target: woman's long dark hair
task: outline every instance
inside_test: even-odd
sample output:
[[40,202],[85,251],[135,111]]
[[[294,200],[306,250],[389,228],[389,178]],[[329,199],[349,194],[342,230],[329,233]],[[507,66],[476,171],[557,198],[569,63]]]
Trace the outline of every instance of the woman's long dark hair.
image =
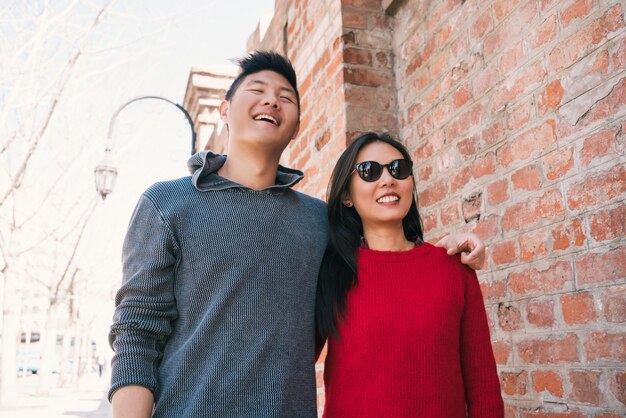
[[[374,142],[383,142],[397,149],[405,159],[411,160],[408,150],[400,143],[387,134],[367,132],[355,139],[340,156],[331,176],[327,192],[328,213],[330,228],[330,242],[323,259],[318,280],[316,306],[316,324],[319,337],[326,338],[331,335],[338,336],[337,321],[345,317],[347,292],[357,284],[357,262],[356,257],[363,233],[362,221],[354,207],[348,207],[343,204],[345,197],[349,195],[349,185],[358,154],[363,147]],[[414,185],[413,198],[408,214],[403,220],[403,227],[406,238],[411,241],[423,240],[423,228],[417,205],[417,194]]]

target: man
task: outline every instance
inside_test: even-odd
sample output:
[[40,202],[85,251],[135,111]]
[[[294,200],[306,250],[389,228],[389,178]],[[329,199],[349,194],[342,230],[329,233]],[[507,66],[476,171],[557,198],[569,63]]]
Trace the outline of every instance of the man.
[[[314,310],[316,279],[327,241],[326,207],[322,201],[290,189],[303,177],[301,172],[279,166],[280,155],[298,132],[300,105],[295,73],[289,61],[275,52],[256,52],[238,61],[242,71],[228,91],[219,111],[229,131],[229,157],[202,152],[189,160],[193,176],[156,184],[142,195],[130,223],[123,251],[124,280],[116,299],[116,311],[109,339],[116,353],[112,362],[112,383],[110,394],[114,417],[183,417],[316,417]],[[453,236],[446,247],[456,247]],[[480,255],[482,243],[475,245]]]

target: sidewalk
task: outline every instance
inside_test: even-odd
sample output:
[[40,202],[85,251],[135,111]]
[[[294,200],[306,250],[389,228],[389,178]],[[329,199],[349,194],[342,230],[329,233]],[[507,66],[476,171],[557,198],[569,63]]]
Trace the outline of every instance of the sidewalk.
[[0,407],[0,417],[5,418],[107,418],[111,417],[110,405],[106,397],[109,380],[108,374],[100,378],[96,373],[82,376],[79,384],[68,387],[52,389],[48,396],[39,396],[34,394],[37,382],[37,376],[30,376],[18,380],[18,397],[10,406]]

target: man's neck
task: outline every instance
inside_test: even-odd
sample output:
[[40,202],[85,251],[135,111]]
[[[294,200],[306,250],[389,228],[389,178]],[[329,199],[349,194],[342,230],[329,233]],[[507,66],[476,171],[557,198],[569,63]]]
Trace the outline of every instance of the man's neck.
[[219,175],[237,183],[255,190],[260,190],[275,184],[279,158],[267,155],[262,155],[259,153],[241,152],[231,149],[224,164],[218,171]]

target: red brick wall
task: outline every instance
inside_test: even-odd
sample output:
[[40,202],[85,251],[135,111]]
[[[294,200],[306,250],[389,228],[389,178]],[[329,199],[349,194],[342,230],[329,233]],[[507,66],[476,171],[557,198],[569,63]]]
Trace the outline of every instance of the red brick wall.
[[[410,147],[415,157],[421,211],[430,241],[451,231],[475,231],[489,246],[488,267],[479,274],[486,304],[508,417],[618,417],[626,413],[626,234],[624,133],[626,126],[626,2],[602,0],[404,0],[313,0],[305,1],[277,1],[276,17],[287,25],[287,52],[298,72],[303,103],[302,131],[286,153],[284,163],[304,170],[308,174],[301,190],[322,197],[333,163],[349,139],[362,130],[392,131]],[[284,40],[273,31],[260,46],[282,49]]]
[[479,274],[486,302],[508,416],[598,416],[603,413],[626,413],[626,337],[624,325],[626,318],[626,249],[624,242],[626,176],[623,129],[626,121],[625,27],[622,2],[579,0],[557,1],[446,1],[406,1],[394,11],[393,38],[401,136],[415,152],[420,205],[430,239],[461,229],[475,231],[490,245],[488,269]]

